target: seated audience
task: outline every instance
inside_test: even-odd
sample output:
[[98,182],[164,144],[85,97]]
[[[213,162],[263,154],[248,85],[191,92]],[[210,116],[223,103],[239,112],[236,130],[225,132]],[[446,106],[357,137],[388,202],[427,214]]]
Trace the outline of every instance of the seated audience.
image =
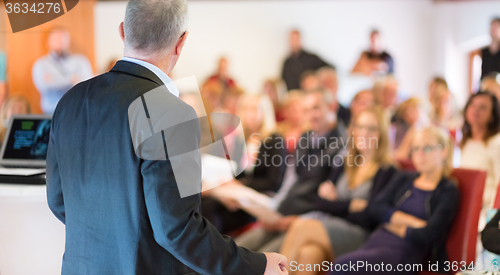
[[411,141],[414,134],[422,128],[430,125],[430,119],[425,105],[423,101],[417,98],[410,98],[402,103],[398,108],[396,114],[397,119],[391,126],[391,132],[393,143],[394,155],[396,159],[407,159],[410,157]]
[[221,82],[225,87],[226,88],[234,88],[237,86],[235,82],[230,76],[228,69],[228,62],[227,58],[223,57],[221,57],[218,62],[216,73],[209,77],[208,81],[217,80]]
[[462,130],[463,137],[460,143],[461,155],[460,167],[487,171],[487,177],[484,191],[483,202],[483,206],[487,206],[492,202],[500,177],[500,109],[498,100],[494,95],[488,92],[478,92],[470,97],[464,109],[464,124]]
[[[417,171],[412,173],[404,172],[399,173],[380,194],[368,209],[371,217],[383,225],[370,235],[366,243],[358,250],[344,255],[337,259],[335,263],[341,265],[362,261],[366,264],[358,272],[346,271],[335,272],[332,274],[370,274],[370,266],[383,263],[392,265],[393,270],[376,272],[376,274],[394,274],[394,270],[398,264],[406,265],[421,264],[428,257],[433,264],[439,261],[439,270],[444,272],[444,263],[448,260],[445,246],[448,233],[458,209],[460,196],[457,185],[448,178],[453,170],[452,163],[453,152],[448,134],[442,129],[435,127],[430,127],[416,133],[412,141],[412,161]],[[417,270],[414,269],[403,274],[417,274]]]
[[500,73],[498,72],[491,72],[482,79],[480,85],[480,90],[484,91],[488,91],[495,95],[499,101],[500,99]]
[[3,143],[6,133],[10,117],[13,115],[31,114],[31,109],[29,101],[23,96],[18,95],[16,96],[7,97],[7,98],[2,105],[0,111],[0,143]]
[[375,104],[375,98],[373,92],[370,90],[362,90],[355,95],[352,100],[349,108],[352,117],[355,117],[363,111],[372,108]]
[[349,126],[351,115],[350,110],[346,108],[339,103],[337,99],[338,82],[337,77],[336,69],[332,67],[324,67],[319,69],[317,73],[318,78],[321,86],[325,89],[331,94],[332,98],[332,102],[331,106],[332,110],[336,114],[338,122],[342,122],[347,128]]
[[217,80],[207,80],[201,87],[200,91],[204,106],[207,114],[209,115],[221,107],[222,102],[221,101],[222,97],[225,92],[225,88],[221,82]]
[[41,96],[41,107],[44,113],[53,113],[58,102],[63,95],[72,87],[76,84],[92,77],[93,73],[91,65],[88,59],[83,55],[70,53],[69,49],[70,43],[70,35],[67,30],[60,28],[55,28],[50,33],[48,39],[49,54],[40,58],[34,63],[32,70],[33,81],[37,89]]
[[298,89],[300,88],[300,79],[303,72],[310,70],[314,71],[322,67],[331,65],[324,61],[316,55],[306,51],[302,48],[301,35],[298,30],[295,29],[290,32],[289,42],[290,44],[290,50],[291,52],[289,56],[285,61],[283,66],[281,75],[286,84],[288,91]]
[[[350,140],[353,146],[349,146],[348,153],[340,163],[333,165],[327,181],[323,182],[320,186],[316,200],[316,209],[323,212],[312,212],[307,215],[294,221],[287,234],[280,253],[286,256],[289,262],[295,261],[300,264],[308,265],[321,264],[324,260],[333,261],[337,257],[357,249],[363,244],[370,232],[374,230],[377,224],[368,214],[367,208],[371,207],[374,199],[386,185],[397,171],[392,165],[389,154],[388,127],[389,122],[383,111],[379,108],[373,108],[362,111],[354,118]],[[314,274],[311,272],[294,272],[289,269],[289,274]]]
[[304,72],[303,72],[300,77],[300,89],[307,92],[307,91],[311,91],[320,88],[321,85],[318,77],[314,70],[309,70]]
[[215,110],[213,111],[220,112],[228,113],[232,114],[236,114],[239,100],[242,95],[244,95],[244,90],[238,87],[234,86],[234,87],[229,88],[222,94],[221,99],[221,106]]
[[387,76],[375,82],[372,90],[374,94],[376,103],[381,106],[385,109],[388,116],[392,117],[397,109],[398,103],[398,87],[399,85],[395,78],[391,76]]
[[378,73],[383,75],[390,74],[394,74],[394,63],[393,59],[389,53],[384,50],[380,33],[378,30],[373,30],[370,34],[370,46],[368,51],[363,51],[356,64],[352,70],[352,73],[359,73],[367,76],[371,76]]
[[278,131],[284,139],[284,143],[288,153],[285,160],[286,164],[286,169],[281,188],[273,198],[273,208],[280,204],[286,197],[290,189],[297,180],[297,176],[295,166],[295,153],[300,140],[301,135],[309,128],[308,120],[305,116],[305,110],[303,102],[305,97],[305,93],[299,90],[292,90],[287,93],[283,106],[283,113],[285,120],[278,124]]
[[277,209],[284,217],[273,223],[260,222],[262,226],[247,232],[235,239],[237,244],[255,251],[279,251],[282,242],[290,223],[300,215],[314,210],[314,202],[309,199],[316,196],[319,184],[325,180],[330,170],[331,163],[340,151],[340,145],[342,138],[341,130],[331,121],[328,118],[331,111],[329,107],[330,102],[329,97],[326,91],[321,90],[314,90],[306,94],[303,101],[306,112],[306,116],[309,121],[310,130],[302,135],[297,145],[294,164],[297,178],[282,201],[278,205]]
[[302,134],[306,131],[307,127],[307,121],[304,116],[305,116],[305,112],[303,104],[304,97],[305,97],[304,93],[298,90],[290,91],[286,96],[285,101],[282,108],[283,112],[283,116],[284,120],[278,124],[278,131],[285,141],[285,145],[289,154],[293,154],[295,152],[298,141]]
[[[283,160],[286,155],[286,149],[278,144],[283,139],[274,132],[276,127],[272,107],[267,97],[259,95],[244,95],[239,100],[237,116],[240,117],[245,136],[243,141],[236,135],[234,142],[231,146],[227,145],[228,150],[239,150],[233,155],[240,156],[235,158],[239,165],[244,171],[236,177],[236,179],[224,184],[242,184],[259,192],[271,194],[277,192],[281,185],[283,179],[285,168],[283,161],[279,162],[277,160]],[[245,225],[254,221],[254,218],[239,208],[239,203],[235,200],[223,199],[211,196],[213,189],[203,192],[202,203],[202,214],[222,233],[228,233]],[[243,147],[241,143],[246,143],[247,150],[247,154],[242,154],[238,151]],[[242,167],[243,163],[248,163],[246,167]]]
[[445,91],[449,91],[448,85],[445,79],[441,77],[437,76],[438,77],[434,77],[429,84],[428,89],[428,98],[429,102],[434,105],[434,99],[437,92],[445,90]]
[[452,93],[447,90],[437,90],[434,96],[432,99],[431,104],[433,109],[431,115],[431,120],[433,124],[441,127],[449,131],[453,138],[456,139],[456,133],[463,124],[462,116],[458,113],[455,100]]
[[263,94],[268,96],[271,101],[272,102],[275,113],[277,123],[278,122],[280,122],[284,120],[283,113],[283,107],[281,103],[281,95],[279,87],[280,87],[280,83],[278,81],[271,79],[269,79],[265,81],[263,89]]

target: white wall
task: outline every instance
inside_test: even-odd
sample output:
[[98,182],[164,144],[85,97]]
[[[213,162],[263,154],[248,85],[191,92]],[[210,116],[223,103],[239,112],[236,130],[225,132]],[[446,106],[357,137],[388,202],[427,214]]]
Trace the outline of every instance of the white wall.
[[491,18],[500,15],[500,1],[476,1],[474,2],[440,3],[435,5],[436,15],[435,13],[436,20],[434,41],[435,55],[435,70],[443,73],[447,80],[451,89],[455,94],[460,104],[463,105],[466,101],[469,90],[469,52],[490,44],[489,27]]
[[[257,92],[266,78],[280,76],[282,63],[288,52],[288,31],[295,27],[302,31],[305,49],[315,52],[338,67],[340,74],[347,74],[355,63],[361,51],[367,47],[369,30],[375,27],[381,30],[388,50],[394,57],[396,76],[400,81],[402,90],[414,95],[425,96],[430,78],[435,75],[445,75],[460,104],[466,100],[468,81],[467,53],[472,48],[488,43],[488,22],[494,12],[500,12],[500,1],[469,2],[435,4],[429,0],[389,0],[279,1],[190,1],[189,36],[182,55],[173,73],[174,79],[195,75],[200,83],[215,70],[217,60],[222,54],[230,58],[230,69],[237,82],[249,92]],[[123,19],[126,2],[98,2],[95,9],[96,57],[99,68],[104,68],[110,58],[120,57],[123,49],[117,30],[118,25]]]
[[[431,40],[432,36],[433,8],[431,1],[379,1],[375,1],[190,1],[189,36],[182,55],[174,72],[174,79],[189,76],[194,74],[200,82],[215,69],[217,59],[222,55],[230,57],[230,68],[236,80],[249,92],[257,92],[266,78],[280,76],[282,63],[288,52],[288,31],[295,26],[302,31],[304,47],[308,50],[318,53],[326,60],[336,65],[341,73],[347,73],[352,67],[363,49],[367,47],[369,31],[375,26],[383,32],[388,51],[395,57],[397,77],[401,80],[402,88],[414,93],[426,91],[426,83],[432,74],[427,68],[432,61],[433,51]],[[97,65],[102,69],[110,58],[121,55],[122,45],[116,30],[119,23],[123,19],[125,2],[97,2],[95,16]]]

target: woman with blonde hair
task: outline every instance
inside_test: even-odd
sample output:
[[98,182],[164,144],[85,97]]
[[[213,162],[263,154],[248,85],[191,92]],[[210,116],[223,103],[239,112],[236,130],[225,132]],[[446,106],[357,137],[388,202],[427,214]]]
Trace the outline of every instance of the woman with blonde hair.
[[428,89],[428,96],[429,102],[434,105],[434,101],[437,93],[441,93],[447,91],[449,92],[448,84],[447,84],[446,80],[442,77],[437,76],[433,78],[429,84]]
[[[411,150],[411,160],[417,172],[402,172],[397,175],[380,194],[369,208],[370,217],[383,225],[372,234],[364,245],[358,250],[345,255],[337,259],[335,265],[343,265],[352,262],[362,261],[366,265],[355,271],[336,271],[332,274],[364,274],[370,272],[370,266],[380,265],[391,266],[393,270],[379,270],[376,274],[393,274],[398,266],[413,266],[423,263],[428,255],[431,263],[438,263],[439,272],[443,273],[447,261],[446,246],[447,236],[459,206],[460,195],[456,184],[449,179],[453,168],[452,164],[453,150],[449,134],[440,128],[433,126],[419,131],[412,137]],[[412,269],[410,270],[399,270],[398,274],[415,274],[422,270]]]
[[488,91],[495,95],[500,102],[500,72],[491,72],[482,78],[480,85],[480,91]]
[[17,96],[12,96],[7,98],[2,105],[0,112],[0,143],[2,143],[5,137],[6,131],[7,131],[6,127],[8,126],[8,122],[11,116],[17,114],[30,114],[31,110],[29,101],[23,96],[19,95],[15,95]]
[[241,120],[247,144],[251,136],[258,136],[258,139],[262,140],[271,135],[276,131],[276,123],[273,106],[268,96],[260,94],[244,94],[239,100],[236,114]]
[[[286,167],[284,161],[286,153],[282,138],[276,132],[276,123],[272,104],[267,96],[258,94],[246,94],[240,97],[236,114],[241,120],[244,136],[234,136],[231,143],[225,145],[232,154],[233,160],[237,161],[239,171],[244,171],[235,178],[237,179],[224,184],[241,184],[262,193],[271,195],[278,191],[281,185]],[[256,220],[251,216],[239,208],[239,203],[234,200],[212,196],[209,189],[202,199],[203,215],[217,227],[221,233],[228,233]],[[225,138],[227,142],[231,138]],[[244,150],[246,144],[247,151]]]
[[304,93],[299,90],[293,90],[288,92],[284,101],[283,108],[283,114],[284,120],[278,124],[277,128],[279,133],[285,140],[285,145],[289,154],[294,154],[298,141],[301,136],[308,128],[308,126],[305,117],[305,109],[303,105]]
[[435,77],[429,86],[429,100],[431,104],[432,108],[431,115],[430,117],[433,124],[437,125],[449,130],[450,133],[455,139],[456,135],[456,130],[462,126],[463,121],[459,114],[455,100],[453,94],[449,91],[448,86],[446,82],[443,78]]
[[278,80],[272,79],[268,79],[264,82],[263,86],[262,93],[263,94],[269,97],[269,98],[272,103],[275,114],[276,122],[280,122],[284,120],[283,114],[283,110],[282,99],[284,93],[283,90],[283,83],[282,83]]
[[[317,196],[314,203],[317,211],[306,214],[294,221],[285,238],[284,243],[280,252],[287,257],[290,263],[297,263],[307,265],[321,264],[325,260],[333,261],[334,258],[355,250],[363,244],[369,234],[378,225],[370,217],[367,210],[371,205],[374,199],[396,173],[396,169],[391,165],[391,159],[389,154],[388,127],[389,122],[383,109],[379,107],[374,107],[361,112],[352,120],[349,150],[343,159],[334,159],[328,180],[322,183],[319,187]],[[290,269],[291,274],[303,274],[295,270]]]
[[393,144],[394,155],[396,159],[408,159],[409,157],[411,140],[415,132],[425,127],[430,126],[430,121],[428,107],[420,98],[413,97],[408,99],[399,105],[396,112],[396,120],[391,127],[391,132]]

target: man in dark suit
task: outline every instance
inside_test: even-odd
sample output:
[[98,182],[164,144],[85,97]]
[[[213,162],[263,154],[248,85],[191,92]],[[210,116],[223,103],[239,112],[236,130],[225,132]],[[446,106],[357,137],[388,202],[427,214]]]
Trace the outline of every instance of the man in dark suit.
[[[61,274],[148,274],[285,274],[286,258],[274,253],[256,253],[237,246],[231,238],[222,235],[199,214],[200,193],[193,193],[193,188],[201,187],[199,153],[200,129],[194,110],[178,98],[178,91],[166,75],[176,64],[187,36],[185,29],[187,12],[186,0],[130,0],[127,6],[125,19],[118,29],[125,44],[124,57],[109,72],[78,84],[62,97],[54,113],[47,156],[47,196],[50,209],[66,226],[66,242]],[[179,174],[177,168],[180,164],[188,171],[188,175]],[[172,146],[172,141],[182,141],[180,148]],[[179,182],[194,178],[196,182]],[[160,128],[170,124],[171,128]]]
[[492,72],[500,72],[500,17],[496,17],[491,20],[490,29],[490,33],[491,41],[490,45],[481,49],[482,64],[481,69],[481,79],[482,79]]
[[319,184],[327,179],[332,164],[341,151],[342,142],[345,138],[345,129],[334,121],[331,116],[332,111],[330,107],[332,99],[324,88],[320,88],[307,92],[303,99],[303,103],[310,130],[303,134],[297,142],[293,160],[296,178],[289,188],[286,194],[278,203],[277,211],[285,216],[273,223],[262,222],[263,226],[246,232],[236,238],[236,242],[242,246],[255,251],[279,251],[289,226],[301,215],[315,210],[314,201],[310,198],[315,198]]
[[290,47],[291,51],[290,56],[288,56],[283,65],[282,72],[282,77],[286,84],[288,91],[296,89],[300,89],[300,83],[301,75],[305,72],[310,70],[315,71],[320,68],[326,66],[332,66],[326,62],[316,55],[305,51],[302,47],[300,31],[296,30],[292,30],[290,33]]

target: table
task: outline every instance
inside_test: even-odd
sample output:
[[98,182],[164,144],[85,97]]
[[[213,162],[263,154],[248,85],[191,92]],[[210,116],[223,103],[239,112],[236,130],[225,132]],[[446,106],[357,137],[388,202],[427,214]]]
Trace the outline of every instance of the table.
[[61,273],[62,256],[64,251],[65,231],[64,225],[53,215],[47,205],[45,185],[0,184],[0,275],[53,275]]

